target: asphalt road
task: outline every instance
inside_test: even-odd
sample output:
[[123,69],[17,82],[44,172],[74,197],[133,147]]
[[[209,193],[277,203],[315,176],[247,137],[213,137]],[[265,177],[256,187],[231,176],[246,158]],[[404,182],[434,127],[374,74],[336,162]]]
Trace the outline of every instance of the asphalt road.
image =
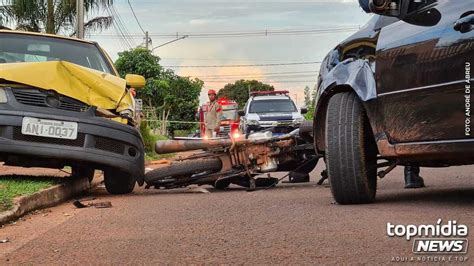
[[[313,173],[311,184],[280,184],[277,188],[249,193],[240,188],[232,188],[224,192],[209,189],[210,193],[195,193],[185,189],[168,191],[136,189],[134,194],[126,196],[110,196],[100,187],[90,192],[88,196],[97,197],[96,201],[111,201],[114,207],[106,209],[91,208],[75,209],[70,202],[26,217],[21,221],[0,229],[0,240],[8,237],[11,242],[0,244],[0,264],[161,264],[165,263],[292,264],[390,263],[395,259],[411,259],[413,255],[411,251],[413,241],[388,237],[386,231],[387,223],[398,224],[435,224],[439,217],[445,222],[455,220],[473,230],[474,218],[474,166],[439,169],[421,169],[428,188],[413,190],[403,190],[402,169],[398,168],[379,183],[377,203],[357,206],[343,206],[334,204],[327,184],[319,187],[315,183],[322,165]],[[443,256],[453,262],[461,259],[472,266],[473,247],[464,256]],[[429,261],[442,258],[438,256],[416,256]],[[468,238],[471,242],[474,238],[472,232]]]

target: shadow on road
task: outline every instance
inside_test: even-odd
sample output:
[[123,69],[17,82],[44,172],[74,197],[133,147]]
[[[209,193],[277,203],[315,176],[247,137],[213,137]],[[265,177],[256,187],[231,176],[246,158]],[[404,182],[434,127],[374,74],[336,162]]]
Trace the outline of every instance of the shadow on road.
[[471,206],[474,204],[474,186],[469,188],[457,188],[441,189],[434,188],[413,190],[393,193],[381,192],[378,196],[377,194],[376,203],[380,204],[387,203],[407,203],[411,202],[431,204],[431,203],[444,204],[450,205],[453,204]]
[[[427,188],[412,190],[399,189],[393,190],[380,190],[377,196],[375,205],[383,204],[414,203],[418,204],[422,203],[428,205],[433,203],[446,205],[473,206],[474,202],[474,187],[464,188],[443,188],[429,187]],[[266,190],[261,188],[253,192],[247,192],[247,188],[235,186],[222,190],[216,189],[210,186],[204,186],[200,187],[210,192],[208,193],[193,192],[193,188],[182,188],[166,190],[164,189],[157,190],[152,188],[147,190],[136,187],[134,193],[129,195],[125,195],[125,197],[160,197],[181,195],[206,194],[219,194],[221,195],[239,193],[245,192],[249,194],[253,194],[277,192],[293,191],[297,193],[298,189],[314,189],[328,197],[331,197],[331,202],[333,201],[330,192],[329,186],[326,182],[322,185],[317,185],[315,181],[310,183],[290,184],[280,184],[275,187]],[[110,197],[124,197],[122,196],[114,196],[107,193],[104,188],[96,188],[88,193],[87,195],[101,197],[105,196]],[[320,202],[324,204],[329,202]]]

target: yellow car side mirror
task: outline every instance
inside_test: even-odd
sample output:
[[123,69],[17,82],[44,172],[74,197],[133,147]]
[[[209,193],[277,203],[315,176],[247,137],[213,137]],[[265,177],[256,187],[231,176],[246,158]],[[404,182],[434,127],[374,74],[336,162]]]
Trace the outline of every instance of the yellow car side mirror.
[[128,87],[132,88],[137,89],[143,88],[145,86],[146,82],[144,77],[140,75],[131,74],[127,74],[125,77],[126,82],[127,86]]

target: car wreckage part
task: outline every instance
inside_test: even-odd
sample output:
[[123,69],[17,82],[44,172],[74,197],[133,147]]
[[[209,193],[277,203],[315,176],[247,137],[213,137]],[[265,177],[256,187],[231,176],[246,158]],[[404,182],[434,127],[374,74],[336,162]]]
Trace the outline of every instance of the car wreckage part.
[[206,184],[213,185],[217,188],[225,188],[231,183],[250,188],[274,186],[279,182],[277,178],[260,178],[254,179],[254,177],[268,172],[283,171],[310,172],[318,162],[313,161],[306,169],[300,169],[302,165],[305,165],[314,158],[314,149],[311,143],[307,143],[300,135],[299,129],[280,136],[272,136],[271,132],[260,132],[254,133],[247,139],[215,139],[205,140],[197,139],[160,141],[156,143],[155,150],[158,154],[202,149],[206,151],[197,153],[170,165],[147,173],[145,179],[147,187],[156,186],[154,187],[175,188],[195,184],[201,185]]
[[222,169],[222,163],[220,159],[216,158],[211,158],[209,159],[200,159],[185,161],[180,161],[174,162],[168,166],[159,168],[151,171],[146,174],[145,179],[146,183],[150,185],[160,186],[167,187],[178,187],[181,185],[187,185],[192,179],[193,175],[208,174],[216,173]]
[[299,128],[299,136],[310,143],[313,141],[313,122],[311,121],[306,121],[302,123]]
[[349,92],[336,94],[330,99],[328,108],[326,124],[326,161],[331,188],[332,193],[336,201],[341,204],[352,204],[369,203],[375,200],[377,181],[377,149],[365,111],[359,99],[355,93]]

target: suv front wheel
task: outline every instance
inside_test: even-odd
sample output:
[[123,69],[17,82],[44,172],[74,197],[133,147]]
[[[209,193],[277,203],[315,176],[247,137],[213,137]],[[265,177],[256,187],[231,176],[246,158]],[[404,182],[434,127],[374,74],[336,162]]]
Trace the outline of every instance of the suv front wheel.
[[326,120],[326,161],[331,188],[334,199],[340,204],[360,204],[373,202],[375,198],[377,183],[377,148],[369,122],[365,111],[359,99],[355,93],[351,92],[335,94],[329,101]]

